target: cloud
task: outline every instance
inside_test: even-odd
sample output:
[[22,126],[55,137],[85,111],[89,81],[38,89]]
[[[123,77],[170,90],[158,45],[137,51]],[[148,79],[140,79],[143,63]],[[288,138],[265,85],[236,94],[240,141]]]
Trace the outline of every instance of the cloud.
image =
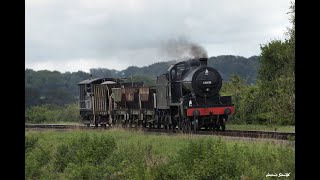
[[78,59],[67,59],[63,61],[59,61],[57,62],[53,60],[48,59],[50,60],[43,61],[36,63],[29,63],[31,64],[26,63],[26,67],[35,70],[45,70],[43,69],[54,71],[54,70],[58,70],[61,72],[67,72],[67,71],[71,72],[75,72],[80,70],[86,72],[90,72],[88,71],[92,68],[106,67],[104,68],[122,70],[126,68],[130,64],[126,64],[126,62],[121,62],[121,60],[117,58],[111,58],[111,59],[107,61],[99,59],[94,59],[80,58]]
[[160,0],[156,1],[144,0],[49,0],[26,0],[26,67],[51,68],[62,71],[67,67],[60,64],[70,63],[85,64],[71,67],[69,69],[101,67],[121,69],[131,65],[141,66],[148,65],[154,62],[169,60],[165,54],[161,54],[161,49],[164,42],[181,37],[185,37],[192,42],[204,47],[210,56],[233,54],[247,57],[260,54],[260,44],[264,44],[273,39],[284,39],[284,31],[290,26],[288,13],[290,5],[290,0],[261,0],[257,1],[251,0],[244,0],[240,1],[230,0],[221,1],[215,0],[184,0],[178,1]]

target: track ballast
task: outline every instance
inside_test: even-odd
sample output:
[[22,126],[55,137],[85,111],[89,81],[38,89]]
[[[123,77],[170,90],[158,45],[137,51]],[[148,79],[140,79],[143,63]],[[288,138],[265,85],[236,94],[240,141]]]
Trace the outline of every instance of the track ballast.
[[[137,128],[132,127],[134,128],[125,128],[123,129],[137,130],[144,131],[144,132],[173,134],[177,134],[181,133],[188,134],[207,135],[228,136],[240,137],[255,138],[263,138],[272,139],[287,140],[295,136],[295,133],[282,132],[260,131],[236,130],[214,131],[205,130],[201,131],[184,131],[176,129],[177,130],[157,129],[142,128],[136,127]],[[74,125],[52,124],[25,124],[25,128],[28,129],[56,129],[60,130],[67,129],[85,129],[87,130],[92,129],[96,129],[98,128],[93,126],[88,127],[83,125]],[[106,129],[109,129],[113,127],[111,127],[106,127]]]

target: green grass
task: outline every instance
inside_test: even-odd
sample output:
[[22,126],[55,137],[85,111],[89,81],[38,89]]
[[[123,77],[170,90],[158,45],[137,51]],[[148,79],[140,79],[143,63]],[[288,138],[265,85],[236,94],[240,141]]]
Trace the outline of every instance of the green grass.
[[251,124],[245,125],[227,124],[226,127],[226,129],[231,130],[245,130],[268,131],[285,132],[295,132],[295,126],[289,126],[271,125],[255,125]]
[[255,179],[266,179],[266,173],[291,173],[291,177],[286,179],[294,179],[295,165],[294,161],[295,151],[294,145],[290,143],[275,143],[274,141],[262,140],[251,141],[226,138],[213,137],[181,134],[182,135],[162,135],[146,134],[143,132],[132,132],[121,129],[103,130],[94,130],[50,131],[26,131],[26,179],[221,179],[238,179],[242,178]]

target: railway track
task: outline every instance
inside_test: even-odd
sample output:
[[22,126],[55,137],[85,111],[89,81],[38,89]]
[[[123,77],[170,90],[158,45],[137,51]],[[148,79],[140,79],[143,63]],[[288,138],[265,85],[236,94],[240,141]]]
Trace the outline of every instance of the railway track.
[[[295,136],[295,133],[278,132],[262,131],[249,131],[237,130],[215,131],[186,131],[159,129],[153,129],[145,128],[147,129],[137,128],[127,128],[125,129],[136,130],[141,130],[147,133],[159,133],[172,134],[170,135],[181,133],[191,134],[202,135],[207,135],[228,136],[240,137],[257,138],[265,138],[272,139],[287,140]],[[91,129],[102,128],[92,126],[88,127],[83,125],[72,125],[52,124],[25,124],[25,128],[28,129],[57,129],[61,130],[74,129]],[[105,127],[109,129],[113,127]]]

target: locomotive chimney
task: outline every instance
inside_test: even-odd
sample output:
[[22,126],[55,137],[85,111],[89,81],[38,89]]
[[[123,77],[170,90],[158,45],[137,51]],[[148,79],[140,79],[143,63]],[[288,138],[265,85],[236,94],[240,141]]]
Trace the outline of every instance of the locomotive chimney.
[[203,66],[207,66],[207,64],[208,58],[200,58],[199,61],[200,61],[200,65]]

